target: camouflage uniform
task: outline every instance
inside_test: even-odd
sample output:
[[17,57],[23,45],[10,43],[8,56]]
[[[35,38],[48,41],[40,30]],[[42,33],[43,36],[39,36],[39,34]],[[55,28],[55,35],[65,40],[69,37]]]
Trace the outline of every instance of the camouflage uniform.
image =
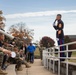
[[3,48],[8,49],[6,50],[14,51],[14,47],[3,46]]
[[1,68],[3,60],[4,54],[1,50],[0,52],[0,68]]
[[6,75],[8,73],[6,72],[1,69],[3,61],[4,54],[1,50],[0,53],[0,74],[2,74]]
[[31,66],[24,60],[19,59],[23,57],[20,57],[20,54],[18,52],[15,59],[16,59],[16,66],[17,70],[22,70],[22,66],[21,65],[23,64],[27,67],[25,68],[30,68]]
[[16,53],[15,62],[16,60],[16,69],[20,71],[22,70],[22,65],[21,67],[22,63],[22,60],[21,62],[19,53]]

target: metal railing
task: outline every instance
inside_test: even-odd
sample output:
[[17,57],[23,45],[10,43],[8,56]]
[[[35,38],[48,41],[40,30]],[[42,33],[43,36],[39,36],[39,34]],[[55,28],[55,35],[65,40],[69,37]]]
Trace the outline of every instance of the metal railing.
[[[70,59],[74,60],[72,59],[76,59],[76,57],[69,57],[68,54],[70,52],[76,52],[76,50],[69,50],[68,47],[70,45],[76,44],[76,40],[75,42],[73,42],[61,45],[49,48],[45,50],[43,50],[43,61],[44,67],[47,67],[48,68],[47,64],[48,66],[48,60],[46,59],[49,59],[53,61],[53,73],[55,73],[55,61],[58,61],[58,75],[60,75],[60,63],[61,63],[60,59],[65,59],[66,61],[66,75],[69,75],[68,72],[69,65],[68,67],[69,63],[68,59],[69,60]],[[60,51],[60,47],[63,46],[67,47],[66,48],[66,50],[62,51]],[[66,57],[60,57],[60,53],[66,53]],[[58,48],[58,51],[55,51],[56,48]],[[57,52],[58,56],[55,55]],[[50,64],[49,68],[51,66]],[[50,63],[51,63],[51,62],[50,61]]]

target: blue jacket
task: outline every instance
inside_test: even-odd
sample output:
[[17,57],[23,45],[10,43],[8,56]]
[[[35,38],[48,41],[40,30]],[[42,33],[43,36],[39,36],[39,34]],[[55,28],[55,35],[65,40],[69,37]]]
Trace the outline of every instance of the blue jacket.
[[36,49],[36,47],[34,46],[28,46],[27,48],[28,52],[29,52],[33,53]]

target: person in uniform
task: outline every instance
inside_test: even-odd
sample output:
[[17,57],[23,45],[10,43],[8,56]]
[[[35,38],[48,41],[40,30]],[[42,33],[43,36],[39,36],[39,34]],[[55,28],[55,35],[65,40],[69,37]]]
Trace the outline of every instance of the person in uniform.
[[[3,70],[2,69],[3,65],[4,67],[5,60],[3,59],[5,59],[3,51],[0,50],[0,74],[6,74],[8,73]],[[1,32],[0,34],[0,47],[4,46],[3,45],[4,36]]]
[[19,56],[21,57],[19,57],[22,62],[22,64],[23,64],[27,67],[25,68],[30,68],[31,67],[27,62],[25,59],[24,55],[24,51],[22,50],[19,51]]
[[20,51],[19,50],[17,46],[14,47],[14,52],[16,53],[16,57],[14,58],[10,57],[11,60],[10,60],[12,64],[16,64],[16,67],[15,67],[17,71],[22,71],[23,70],[22,65],[23,64],[27,67],[25,68],[30,68],[32,66],[28,66],[30,65],[25,61],[24,62],[23,56],[23,52],[22,51],[24,50]]
[[[61,21],[62,15],[61,14],[57,14],[56,18],[53,24],[53,26],[56,31],[56,36],[58,44],[59,45],[65,44],[64,43],[64,33],[63,28],[64,30],[64,24],[62,20]],[[60,55],[60,57],[66,57],[65,53],[63,52],[61,52]],[[62,45],[60,48],[60,51],[64,51],[65,49],[64,45],[63,47]],[[66,59],[61,59],[59,60],[64,61]]]
[[26,62],[28,60],[27,49],[27,44],[23,43],[23,44],[20,49],[24,51],[23,52]]

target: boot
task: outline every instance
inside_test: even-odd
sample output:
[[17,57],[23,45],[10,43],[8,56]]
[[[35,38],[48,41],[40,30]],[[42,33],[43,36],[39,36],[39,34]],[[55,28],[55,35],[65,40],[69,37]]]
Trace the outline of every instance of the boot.
[[0,53],[0,74],[6,75],[7,73],[7,72],[1,69],[3,61],[4,54],[1,50]]
[[7,73],[7,72],[0,69],[0,74],[6,75]]
[[28,63],[24,63],[26,67],[26,68],[30,68],[31,67]]
[[30,68],[31,66],[25,61],[23,61],[23,65],[24,64],[26,68]]
[[30,68],[32,66],[26,65],[26,68]]
[[22,71],[23,69],[21,65],[18,69],[17,67],[17,71]]

